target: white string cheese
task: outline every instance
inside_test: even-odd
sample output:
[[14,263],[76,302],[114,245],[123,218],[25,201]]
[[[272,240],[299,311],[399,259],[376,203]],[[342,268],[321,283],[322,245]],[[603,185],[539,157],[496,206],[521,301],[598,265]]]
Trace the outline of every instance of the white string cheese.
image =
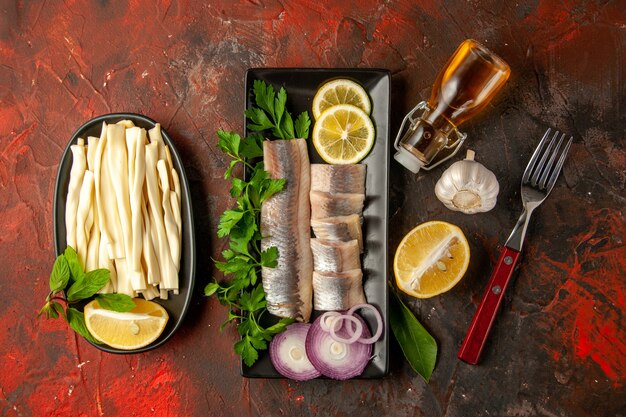
[[108,164],[109,152],[105,150],[102,163],[100,169],[100,191],[99,195],[100,199],[100,206],[99,211],[101,215],[101,233],[104,233],[107,241],[107,251],[109,255],[109,259],[122,259],[125,255],[123,233],[114,190]]
[[72,145],[70,149],[72,153],[72,165],[70,173],[66,203],[65,219],[66,231],[66,244],[76,249],[76,218],[80,193],[81,188],[86,167],[86,159],[83,145]]
[[[180,261],[180,241],[177,227],[172,210],[170,199],[171,190],[169,188],[169,182],[168,171],[164,160],[159,160],[157,163],[157,168],[159,176],[162,195],[162,205],[164,213],[164,222],[172,260],[177,271],[179,271]],[[173,288],[178,288],[178,285],[177,285]]]
[[76,229],[76,249],[79,259],[84,266],[85,264],[87,255],[88,235],[90,232],[90,228],[86,223],[88,213],[92,205],[93,197],[94,177],[92,171],[84,171],[83,182],[80,191],[79,202],[75,219]]
[[158,181],[157,165],[158,153],[158,143],[153,142],[146,146],[146,182],[148,194],[149,206],[151,215],[150,219],[152,228],[156,230],[158,251],[159,264],[161,269],[161,287],[166,289],[177,288],[178,272],[173,262],[168,241],[168,236],[165,229],[161,194]]
[[150,285],[156,285],[160,283],[161,279],[159,263],[153,243],[152,232],[152,228],[149,215],[145,203],[142,207],[142,212],[144,224],[143,247],[142,253],[146,268],[147,282]]
[[137,127],[134,127],[126,130],[126,140],[128,152],[130,205],[131,213],[131,251],[128,260],[129,273],[134,291],[146,289],[146,281],[141,261],[143,246],[144,226],[142,208],[144,204],[142,191],[145,180],[145,143],[147,138],[145,129],[141,129]]

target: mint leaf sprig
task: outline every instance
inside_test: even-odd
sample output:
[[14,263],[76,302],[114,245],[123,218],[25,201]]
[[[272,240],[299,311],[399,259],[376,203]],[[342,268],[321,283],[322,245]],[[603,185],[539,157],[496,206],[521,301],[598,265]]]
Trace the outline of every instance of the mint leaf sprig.
[[[238,201],[235,208],[227,210],[220,216],[218,227],[218,236],[229,238],[229,248],[222,252],[223,261],[214,261],[217,269],[224,273],[228,280],[221,282],[211,282],[205,288],[205,296],[216,295],[220,303],[229,307],[228,318],[220,325],[220,330],[230,323],[237,325],[237,330],[241,338],[234,346],[235,352],[241,356],[246,365],[252,366],[258,358],[258,351],[267,349],[267,342],[294,320],[282,319],[274,326],[264,327],[261,323],[261,319],[266,312],[266,302],[264,290],[259,279],[262,267],[273,267],[277,265],[279,253],[275,246],[262,251],[260,247],[261,235],[259,227],[261,206],[268,198],[282,190],[285,183],[285,179],[271,179],[265,170],[262,161],[253,164],[247,161],[262,156],[262,137],[256,133],[243,139],[234,132],[218,131],[218,147],[232,159],[224,175],[225,179],[231,179],[230,195]],[[248,182],[232,176],[232,169],[239,164],[243,165],[250,173]]]
[[270,131],[274,137],[281,139],[308,138],[311,121],[306,111],[299,114],[296,119],[295,124],[290,112],[286,110],[287,94],[285,89],[282,86],[277,94],[273,87],[261,80],[255,80],[253,84],[256,106],[244,111],[245,116],[252,122],[247,125],[248,129],[257,132]]
[[[45,314],[48,319],[56,319],[62,316],[74,331],[93,343],[100,344],[90,333],[86,326],[83,312],[74,307],[83,301],[92,297],[106,285],[110,277],[110,271],[106,269],[98,269],[85,272],[83,267],[74,248],[68,246],[63,253],[56,258],[50,276],[49,283],[50,291],[46,298],[46,303],[40,310],[39,315]],[[95,298],[102,308],[120,312],[130,311],[135,307],[135,303],[130,296],[122,294],[97,294]]]

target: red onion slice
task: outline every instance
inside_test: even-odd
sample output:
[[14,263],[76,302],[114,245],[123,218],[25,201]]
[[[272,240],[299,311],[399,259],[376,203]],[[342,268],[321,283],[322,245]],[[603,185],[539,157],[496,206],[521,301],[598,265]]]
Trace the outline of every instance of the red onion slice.
[[[373,311],[376,321],[376,330],[375,334],[371,337],[368,338],[358,337],[357,342],[365,344],[372,344],[379,340],[382,334],[383,330],[383,320],[381,315],[377,308],[370,304],[359,304],[354,306],[347,311],[346,315],[353,316],[356,310],[363,308],[367,308]],[[350,325],[346,326],[348,330],[347,331],[351,336],[358,333],[358,329],[352,328],[354,326]],[[363,326],[366,328],[368,326]]]
[[[320,323],[321,316],[310,326],[306,341],[306,350],[308,358],[315,368],[324,375],[330,378],[340,380],[346,380],[361,375],[369,362],[372,352],[372,345],[359,343],[347,344],[334,340],[330,335],[330,333],[322,329]],[[335,333],[341,337],[346,338],[350,337],[346,328],[350,326],[344,326]],[[364,336],[369,338],[370,334],[364,321],[356,314],[356,319],[361,321]]]
[[[359,319],[352,315],[340,315],[335,319],[330,327],[330,335],[335,341],[344,343],[351,344],[355,342],[360,338],[363,333],[363,324]],[[355,324],[356,328],[352,330],[352,325],[348,326],[353,334],[348,338],[344,338],[337,334],[337,330],[346,327],[343,323],[341,323],[345,320],[349,321]]]
[[298,381],[302,381],[317,378],[321,374],[312,364],[307,356],[306,347],[306,340],[311,324],[299,323],[294,323],[286,327],[286,330],[274,336],[269,346],[269,352],[271,361],[278,373],[288,378]]
[[334,311],[328,311],[323,314],[320,318],[320,325],[324,331],[330,332],[330,328],[334,323],[336,318],[342,315],[340,312]]

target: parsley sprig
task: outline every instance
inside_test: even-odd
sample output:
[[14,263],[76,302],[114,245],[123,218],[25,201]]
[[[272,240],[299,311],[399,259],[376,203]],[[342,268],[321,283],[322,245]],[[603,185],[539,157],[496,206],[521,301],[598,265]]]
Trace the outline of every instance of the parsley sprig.
[[[276,267],[278,260],[278,251],[275,246],[262,251],[260,247],[261,233],[259,228],[261,204],[282,189],[285,183],[285,179],[271,179],[264,169],[263,162],[251,163],[247,161],[262,157],[262,136],[254,134],[243,139],[234,132],[218,131],[218,147],[232,159],[224,175],[225,179],[231,179],[230,195],[238,201],[233,209],[226,210],[220,217],[218,228],[218,237],[229,237],[229,247],[222,252],[223,261],[215,261],[216,268],[229,278],[222,282],[211,282],[205,288],[205,296],[216,295],[221,304],[229,307],[228,319],[220,326],[220,330],[230,323],[238,324],[237,329],[241,339],[234,345],[235,352],[241,356],[246,365],[251,366],[258,358],[258,351],[266,349],[268,343],[275,334],[280,333],[293,319],[283,319],[269,327],[264,327],[260,320],[266,312],[265,294],[260,281],[261,267]],[[247,181],[232,176],[232,170],[238,164],[243,165],[250,174]]]
[[46,298],[46,302],[40,311],[39,315],[45,314],[47,318],[52,319],[63,317],[74,331],[93,343],[100,343],[91,335],[86,326],[83,312],[76,307],[84,301],[94,296],[102,308],[122,312],[133,310],[135,304],[130,296],[122,294],[96,294],[108,283],[110,276],[110,271],[106,269],[98,269],[85,272],[74,248],[68,246],[63,253],[56,258],[49,280],[50,291]]
[[[234,346],[235,352],[240,355],[246,365],[252,366],[258,358],[258,351],[267,349],[267,344],[275,334],[280,333],[294,319],[283,318],[269,327],[264,326],[261,319],[267,311],[265,295],[260,279],[261,267],[276,267],[279,255],[276,246],[261,250],[260,243],[262,236],[259,228],[261,205],[270,197],[283,189],[286,179],[271,179],[265,170],[262,162],[251,162],[263,157],[263,134],[279,139],[308,138],[311,122],[306,111],[298,115],[295,122],[286,107],[287,95],[283,87],[276,93],[273,86],[256,79],[253,84],[256,107],[251,107],[244,112],[249,122],[247,128],[255,133],[243,139],[234,132],[218,131],[218,146],[231,160],[223,178],[231,180],[230,195],[237,200],[236,207],[225,211],[220,217],[218,228],[218,237],[229,237],[229,248],[222,252],[223,261],[215,261],[216,268],[225,274],[227,280],[220,282],[211,282],[205,288],[205,296],[216,295],[220,303],[229,307],[228,318],[220,325],[220,330],[230,323],[235,323],[241,338]],[[248,180],[233,177],[233,170],[240,163],[247,174]]]
[[261,132],[268,131],[272,133],[273,137],[281,139],[308,138],[311,122],[307,111],[300,113],[296,119],[295,124],[289,111],[286,110],[287,95],[286,91],[282,86],[277,94],[272,86],[260,80],[255,80],[253,84],[256,107],[249,108],[244,112],[247,118],[252,122],[247,125],[248,129],[255,132]]

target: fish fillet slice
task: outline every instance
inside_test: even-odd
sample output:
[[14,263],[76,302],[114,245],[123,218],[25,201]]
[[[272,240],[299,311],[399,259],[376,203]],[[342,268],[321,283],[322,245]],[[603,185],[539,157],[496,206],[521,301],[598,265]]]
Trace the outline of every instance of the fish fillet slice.
[[353,214],[362,214],[365,196],[364,194],[354,193],[341,193],[331,194],[326,192],[316,191],[310,191],[311,211],[311,219],[318,219],[339,216],[345,216]]
[[348,242],[318,239],[311,239],[311,246],[313,257],[314,270],[320,272],[340,272],[360,268],[360,252],[357,240],[352,240]]
[[335,240],[344,241],[344,242],[356,239],[358,243],[360,252],[363,252],[363,241],[362,234],[361,217],[357,214],[346,216],[341,216],[318,219],[311,220],[311,226],[316,237],[325,240]]
[[363,291],[362,280],[362,272],[359,268],[342,272],[313,272],[314,306],[315,310],[327,311],[334,310],[345,310],[357,304],[365,303],[366,301]]
[[365,194],[365,180],[366,166],[361,164],[348,165],[311,164],[311,190],[333,193],[352,193]]
[[285,178],[286,184],[282,191],[271,197],[263,203],[261,213],[262,251],[275,245],[279,252],[278,265],[274,268],[262,267],[262,284],[266,294],[267,308],[270,313],[280,317],[289,317],[305,322],[309,320],[312,308],[312,278],[313,264],[310,243],[310,204],[309,200],[310,182],[310,167],[305,139],[266,141],[263,144],[264,154],[264,165],[271,178]]

